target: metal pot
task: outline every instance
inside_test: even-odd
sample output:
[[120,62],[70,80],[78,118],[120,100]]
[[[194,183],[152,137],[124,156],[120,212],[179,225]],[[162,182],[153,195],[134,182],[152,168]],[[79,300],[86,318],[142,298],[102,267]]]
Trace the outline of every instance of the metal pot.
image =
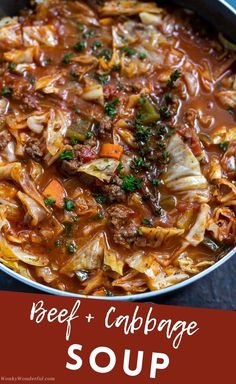
[[[203,17],[227,37],[227,38],[236,43],[236,9],[224,0],[172,0],[176,3],[186,8],[189,8],[200,14]],[[207,275],[218,268],[236,254],[236,246],[231,250],[226,255],[213,265],[200,273],[184,281],[172,286],[156,291],[126,296],[110,297],[100,297],[88,296],[91,298],[101,300],[132,301],[143,300],[149,300],[154,297],[165,295],[183,288],[193,283]],[[30,280],[9,269],[0,263],[0,270],[1,270],[12,277],[36,289],[52,294],[70,297],[83,297],[85,296],[67,292],[61,291]],[[0,9],[0,17],[14,15],[21,9],[29,4],[30,0],[1,0]],[[166,6],[166,1],[163,2]]]

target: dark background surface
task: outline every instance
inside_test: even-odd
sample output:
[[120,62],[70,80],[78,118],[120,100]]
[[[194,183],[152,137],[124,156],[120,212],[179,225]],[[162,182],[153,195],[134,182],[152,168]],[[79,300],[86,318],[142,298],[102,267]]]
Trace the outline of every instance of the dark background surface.
[[[236,310],[236,255],[232,259],[206,277],[185,288],[170,295],[152,300],[157,303],[174,305],[211,308],[220,309],[231,309]],[[18,291],[35,293],[39,292],[17,281],[0,271],[0,290]],[[227,0],[231,5],[236,7],[236,0]]]
[[[232,310],[236,310],[236,254],[234,257],[216,270],[205,277],[180,291],[175,292],[170,295],[151,300],[154,302],[162,304],[173,305],[197,307]],[[18,291],[35,293],[39,293],[40,291],[35,290],[28,286],[17,281],[0,271],[0,290]]]

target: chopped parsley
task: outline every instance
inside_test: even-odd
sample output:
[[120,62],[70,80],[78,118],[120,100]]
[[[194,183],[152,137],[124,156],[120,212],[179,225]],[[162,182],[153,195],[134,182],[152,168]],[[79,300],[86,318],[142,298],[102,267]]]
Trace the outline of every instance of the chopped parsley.
[[62,63],[66,65],[70,64],[71,62],[72,57],[73,59],[73,54],[71,53],[67,53],[69,54],[65,54],[62,60]]
[[3,87],[1,92],[2,96],[6,97],[10,97],[12,95],[13,89],[6,86]]
[[151,220],[145,218],[142,220],[142,224],[146,226],[152,226],[152,224]]
[[95,41],[92,45],[92,50],[95,51],[100,48],[102,47],[102,43],[99,41]]
[[131,167],[132,168],[137,172],[138,172],[142,169],[150,169],[150,163],[145,161],[144,158],[140,157],[135,157],[132,162]]
[[228,112],[233,115],[234,113],[235,112],[233,107],[229,106],[228,105],[227,110]]
[[145,60],[147,57],[146,53],[142,52],[139,54],[139,59],[141,60]]
[[164,97],[166,104],[168,105],[173,103],[173,95],[170,93],[166,93]]
[[50,65],[51,63],[52,65],[52,58],[48,57],[46,57],[43,61],[43,65],[46,66]]
[[123,166],[122,162],[120,162],[117,168],[118,175],[120,172],[121,172],[124,167]]
[[88,30],[88,31],[82,34],[82,38],[84,39],[88,39],[89,38],[95,34],[95,30]]
[[170,153],[168,151],[164,151],[162,152],[162,156],[161,160],[162,164],[168,164],[170,160]]
[[76,250],[76,245],[74,241],[73,241],[67,244],[67,252],[70,254],[74,254]]
[[159,185],[160,181],[157,179],[155,178],[151,180],[152,185],[156,187],[157,186]]
[[87,43],[83,41],[80,41],[76,43],[74,47],[75,50],[79,52],[84,51],[86,49],[87,45]]
[[229,145],[229,141],[225,141],[227,142],[219,143],[219,148],[225,152],[227,151]]
[[170,75],[170,78],[167,83],[167,86],[172,89],[175,88],[175,82],[182,76],[181,72],[177,69]]
[[56,248],[60,248],[62,244],[62,241],[59,239],[57,239],[54,243],[54,244]]
[[168,107],[164,105],[165,106],[162,106],[159,110],[160,116],[162,120],[166,120],[170,119],[171,115],[171,113],[168,108]]
[[105,107],[105,112],[110,118],[114,119],[116,117],[117,113],[116,107],[120,102],[119,98],[114,98],[112,102],[106,104]]
[[103,220],[105,216],[103,211],[101,211],[97,213],[94,217],[95,220]]
[[64,223],[64,232],[66,237],[70,237],[72,235],[74,227],[74,224],[72,223]]
[[70,144],[73,146],[77,144],[78,144],[78,139],[76,137],[72,137],[71,139],[70,137]]
[[52,198],[48,198],[44,200],[45,206],[52,206],[56,204],[56,200]]
[[34,85],[36,81],[36,78],[32,75],[28,74],[27,77],[27,79],[31,85]]
[[139,122],[140,121],[136,119],[135,124],[135,130],[136,128],[135,137],[137,142],[147,143],[147,142],[151,135],[151,132],[149,127],[146,127]]
[[142,185],[142,180],[141,178],[137,178],[130,174],[131,175],[122,176],[123,183],[122,183],[121,187],[124,191],[129,192],[134,192],[140,189]]
[[75,206],[75,203],[71,200],[67,198],[65,198],[64,201],[64,208],[65,210],[70,212],[71,210],[72,212]]
[[109,84],[108,83],[110,80],[110,76],[108,75],[98,75],[97,78],[99,82],[103,85]]
[[72,160],[74,156],[73,153],[73,151],[71,150],[66,150],[60,154],[60,159],[63,160]]
[[10,72],[15,72],[17,65],[16,63],[8,63],[7,67]]
[[85,28],[84,24],[82,23],[78,23],[78,30],[81,32],[83,32]]
[[124,54],[125,52],[125,55],[130,57],[135,55],[136,54],[136,50],[130,47],[123,47],[122,50]]
[[94,197],[97,203],[102,204],[106,203],[106,196],[101,194],[98,194],[94,195]]
[[106,49],[102,50],[99,54],[98,57],[104,58],[105,61],[108,62],[110,61],[112,57],[112,53],[111,49]]
[[87,140],[93,137],[93,133],[91,132],[87,132],[85,136]]

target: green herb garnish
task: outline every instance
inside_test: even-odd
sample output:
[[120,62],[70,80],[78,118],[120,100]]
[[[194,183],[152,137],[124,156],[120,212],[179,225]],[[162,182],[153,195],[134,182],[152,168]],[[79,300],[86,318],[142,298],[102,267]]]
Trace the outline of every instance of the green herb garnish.
[[103,85],[106,85],[110,80],[110,76],[108,75],[101,75],[97,76],[98,81]]
[[105,203],[106,203],[106,196],[105,196],[101,194],[96,194],[98,195],[94,195],[94,197],[97,203],[101,204],[101,205]]
[[105,61],[108,62],[110,61],[112,57],[112,53],[111,49],[106,49],[102,50],[99,54],[98,57],[100,57],[104,58]]
[[136,50],[130,47],[123,47],[122,50],[125,54],[125,55],[130,57],[135,55],[136,54]]
[[73,59],[73,54],[71,53],[67,53],[69,54],[65,54],[62,60],[62,63],[66,65],[70,64],[71,62],[72,57]]
[[161,160],[162,164],[168,164],[170,160],[170,153],[168,151],[164,151],[162,154],[162,156]]
[[92,50],[95,51],[99,48],[103,47],[102,46],[102,43],[99,41],[95,41],[92,45]]
[[142,220],[142,224],[146,226],[152,226],[151,220],[145,218]]
[[76,250],[76,245],[74,241],[72,242],[67,244],[67,252],[71,254],[74,254]]
[[129,175],[123,176],[121,177],[123,181],[122,185],[121,186],[122,189],[127,192],[134,192],[140,189],[142,185],[142,179],[140,178],[136,178],[131,174]]
[[93,133],[91,132],[87,132],[85,136],[87,140],[93,137]]
[[235,112],[233,107],[232,106],[228,106],[227,109],[228,112],[232,115],[234,115]]
[[9,71],[14,73],[16,69],[17,65],[16,63],[8,63],[7,67]]
[[219,148],[225,152],[227,151],[229,145],[229,141],[225,141],[227,142],[220,143],[218,144]]
[[166,120],[170,119],[171,115],[171,114],[167,106],[162,106],[159,110],[160,116],[162,120]]
[[116,107],[120,102],[119,98],[114,98],[112,102],[106,104],[105,107],[105,113],[110,117],[113,119],[116,117],[117,113]]
[[62,244],[62,241],[59,239],[57,239],[54,243],[54,244],[56,248],[60,248]]
[[173,88],[175,87],[175,82],[182,76],[181,72],[177,69],[170,75],[170,78],[167,83],[167,86],[172,89]]
[[145,60],[147,57],[146,53],[142,52],[139,54],[139,59],[141,60]]
[[11,96],[13,91],[13,89],[6,86],[3,87],[1,92],[2,96],[6,97],[6,98]]
[[63,160],[72,160],[74,156],[73,153],[73,151],[71,150],[66,150],[60,154],[60,159]]
[[152,185],[156,187],[157,186],[161,183],[160,182],[158,179],[155,178],[151,180]]
[[70,137],[70,144],[73,146],[77,144],[78,144],[78,139],[76,137],[72,137],[71,139]]
[[101,211],[97,213],[94,217],[95,220],[103,220],[105,216],[104,214],[105,213]]
[[67,198],[65,198],[64,201],[64,208],[65,210],[70,212],[71,211],[74,209],[75,205],[75,203],[71,200]]
[[95,30],[88,30],[88,31],[82,34],[82,38],[85,39],[89,38],[95,34]]
[[151,135],[151,132],[149,127],[146,127],[142,125],[139,121],[139,120],[136,119],[135,123],[135,127],[136,131],[135,134],[135,138],[137,142],[147,143]]
[[86,49],[87,45],[87,43],[83,41],[81,41],[77,43],[74,47],[75,50],[79,52],[80,52]]
[[56,204],[56,200],[52,198],[48,198],[44,200],[45,206],[52,206]]

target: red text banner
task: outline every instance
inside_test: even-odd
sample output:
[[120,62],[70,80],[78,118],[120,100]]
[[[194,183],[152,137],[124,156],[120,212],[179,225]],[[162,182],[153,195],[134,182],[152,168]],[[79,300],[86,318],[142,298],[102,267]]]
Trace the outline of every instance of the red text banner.
[[175,382],[183,384],[232,382],[234,376],[234,347],[236,343],[236,313],[234,312],[134,303],[123,303],[41,295],[0,292],[1,314],[0,320],[1,338],[0,383],[20,382],[25,383],[87,384],[98,383],[126,384],[130,383],[141,384],[156,383],[171,384]]

